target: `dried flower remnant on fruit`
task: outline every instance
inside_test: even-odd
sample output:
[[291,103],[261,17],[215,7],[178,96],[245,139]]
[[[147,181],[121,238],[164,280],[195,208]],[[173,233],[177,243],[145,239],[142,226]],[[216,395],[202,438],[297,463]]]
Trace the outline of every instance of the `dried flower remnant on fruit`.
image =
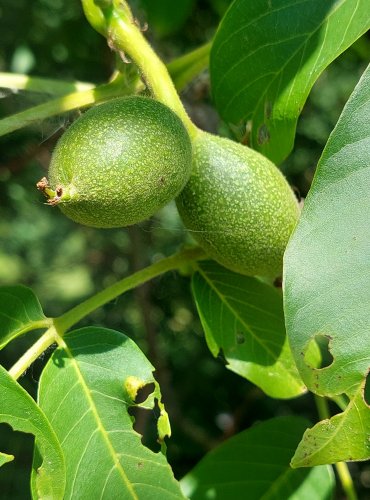
[[51,188],[48,181],[46,177],[43,177],[36,185],[37,189],[41,191],[47,198],[47,204],[51,205],[53,206],[58,204],[62,199],[63,194],[63,190],[62,186],[57,186],[55,190],[51,189]]

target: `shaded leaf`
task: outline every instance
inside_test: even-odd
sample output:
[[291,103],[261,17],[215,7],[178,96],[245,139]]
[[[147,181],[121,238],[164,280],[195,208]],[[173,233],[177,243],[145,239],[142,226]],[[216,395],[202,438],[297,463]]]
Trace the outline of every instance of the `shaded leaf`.
[[234,123],[244,120],[252,119],[251,146],[279,164],[289,153],[293,147],[297,118],[314,83],[325,68],[370,27],[370,11],[368,0],[301,0],[297,1],[285,0],[235,0],[222,21],[212,47],[210,64],[213,93],[217,107],[225,119]]
[[296,417],[279,417],[258,424],[249,429],[234,436],[223,443],[206,455],[195,468],[182,479],[181,483],[184,493],[192,499],[218,498],[223,499],[246,498],[246,491],[248,500],[272,499],[319,500],[330,499],[334,486],[334,476],[330,467],[320,466],[310,470],[304,469],[295,470],[290,468],[289,461],[308,423],[304,419]]
[[[184,498],[164,455],[160,452],[155,453],[142,444],[141,437],[133,428],[133,422],[128,410],[135,406],[148,409],[156,408],[160,418],[160,438],[164,437],[164,429],[169,430],[169,424],[165,425],[166,414],[161,401],[160,390],[152,374],[153,368],[137,346],[127,337],[121,333],[103,328],[88,327],[66,334],[64,338],[65,347],[57,350],[49,361],[41,376],[39,394],[39,401],[60,440],[66,459],[67,481],[65,499],[78,498],[136,498],[164,499]],[[149,384],[154,384],[154,390],[143,403],[134,403],[139,390]]]
[[157,0],[154,2],[151,0],[139,0],[143,5],[148,16],[148,20],[150,28],[154,27],[155,31],[158,36],[166,36],[176,32],[185,22],[191,13],[194,5],[194,0],[176,0],[176,3],[172,0]]
[[[301,374],[309,389],[321,395],[333,396],[344,393],[350,396],[356,393],[370,367],[370,324],[369,307],[370,285],[370,228],[369,224],[370,202],[370,66],[363,76],[345,107],[321,157],[312,187],[306,200],[302,215],[285,255],[285,303],[287,331],[294,357]],[[321,336],[328,339],[332,363],[320,369],[312,367],[303,354],[314,339]]]
[[[33,434],[37,439],[38,444],[43,461],[35,473],[35,485],[37,498],[42,499],[51,498],[57,500],[62,499],[65,485],[65,473],[64,462],[62,452],[57,438],[44,414],[31,397],[9,374],[4,368],[0,366],[0,421],[9,424],[14,430]],[[11,455],[0,454],[0,465],[13,459]]]
[[345,411],[329,419],[320,422],[310,429],[306,430],[292,460],[292,467],[310,467],[315,465],[339,462],[339,461],[368,460],[370,456],[370,408],[366,404],[363,397],[363,388],[360,388],[357,394],[351,401]]
[[40,304],[37,298],[31,289],[21,285],[9,286],[0,287],[0,349],[4,347],[8,343],[15,338],[29,331],[36,329],[50,326],[50,320],[45,317]]
[[255,278],[240,275],[224,268],[212,261],[205,261],[197,263],[197,271],[193,277],[192,289],[205,334],[208,346],[214,356],[218,355],[221,350],[227,361],[229,369],[255,383],[268,395],[278,398],[287,398],[297,396],[305,391],[305,387],[296,369],[286,338],[281,294],[277,290]]

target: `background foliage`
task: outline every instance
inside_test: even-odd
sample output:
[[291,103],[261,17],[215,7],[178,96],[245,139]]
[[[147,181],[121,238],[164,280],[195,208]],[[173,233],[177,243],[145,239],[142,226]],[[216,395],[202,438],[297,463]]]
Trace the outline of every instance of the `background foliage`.
[[[48,316],[57,315],[93,292],[175,250],[184,240],[185,233],[174,207],[170,205],[149,221],[131,228],[101,231],[75,225],[56,210],[45,206],[34,185],[45,173],[54,144],[73,115],[55,118],[0,139],[0,286],[21,282],[32,287],[39,297]],[[288,402],[272,400],[245,380],[225,369],[223,358],[213,359],[208,350],[190,293],[189,278],[171,272],[95,312],[92,317],[94,323],[125,332],[136,342],[157,369],[156,375],[173,426],[173,437],[169,442],[168,457],[177,478],[181,478],[213,446],[258,420],[297,413],[309,419],[317,419],[311,395],[306,395]],[[108,80],[114,66],[114,58],[103,38],[93,31],[84,19],[80,5],[76,0],[0,0],[0,71],[26,72],[34,75],[99,83]],[[363,37],[324,72],[314,88],[299,121],[295,149],[283,165],[283,170],[304,197],[307,193],[317,161],[345,103],[363,71],[370,54],[370,41]],[[229,0],[182,1],[175,24],[159,15],[148,0],[134,3],[138,17],[149,22],[149,38],[166,61],[210,39]],[[28,498],[28,473],[31,461],[32,437],[10,432],[6,425],[0,424],[0,449],[17,454],[18,459],[2,469],[0,475],[0,498]],[[184,91],[184,101],[195,122],[202,128],[231,136],[238,135],[238,131],[229,129],[216,114],[210,100],[208,75],[205,71]],[[47,96],[1,91],[0,114],[4,116],[46,99]],[[358,490],[364,499],[370,495],[370,465],[350,464]],[[155,447],[155,430],[147,411],[137,414],[136,429],[144,434],[144,442],[151,447]],[[9,368],[19,352],[32,342],[33,334],[27,338],[18,340],[1,352],[0,363]],[[46,363],[44,359],[37,361],[21,382],[33,395],[36,390],[40,369]],[[169,1],[157,2],[168,10]]]

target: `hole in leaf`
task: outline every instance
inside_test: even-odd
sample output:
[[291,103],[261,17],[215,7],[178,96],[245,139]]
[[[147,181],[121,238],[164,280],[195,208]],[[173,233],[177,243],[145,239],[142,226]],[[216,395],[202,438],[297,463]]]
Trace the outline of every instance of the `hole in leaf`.
[[[328,335],[322,334],[318,334],[313,338],[312,338],[307,348],[304,353],[304,358],[306,365],[316,369],[321,369],[329,367],[333,363],[334,359],[330,351],[330,343],[333,339]],[[317,348],[320,353],[320,361],[321,362],[317,363]]]
[[364,400],[366,404],[370,407],[370,371],[367,375],[364,388]]
[[134,430],[141,435],[141,443],[155,453],[159,452],[161,447],[158,441],[157,424],[157,420],[159,416],[160,412],[157,403],[153,410],[149,410],[138,406],[130,407],[128,410],[129,414],[134,418],[133,425]]
[[317,335],[315,338],[320,350],[321,356],[321,363],[319,367],[320,369],[328,367],[333,363],[334,359],[330,351],[330,343],[332,339],[330,336],[326,335]]
[[139,404],[143,403],[149,396],[154,391],[155,387],[154,383],[148,383],[144,380],[134,376],[128,376],[124,382],[124,388],[132,402]]
[[332,400],[328,398],[327,397],[327,401],[329,408],[329,412],[332,417],[338,414],[340,414],[344,411],[344,407],[349,404],[350,400],[348,396],[344,393],[339,395],[334,396]]
[[3,499],[29,498],[28,474],[27,471],[31,470],[34,442],[34,435],[13,430],[11,426],[5,423],[0,423],[0,452],[14,456],[14,460],[8,462],[0,468],[0,473],[1,477],[0,482],[0,498]]
[[135,399],[135,403],[140,404],[146,401],[150,394],[154,392],[155,388],[155,384],[152,382],[138,389]]

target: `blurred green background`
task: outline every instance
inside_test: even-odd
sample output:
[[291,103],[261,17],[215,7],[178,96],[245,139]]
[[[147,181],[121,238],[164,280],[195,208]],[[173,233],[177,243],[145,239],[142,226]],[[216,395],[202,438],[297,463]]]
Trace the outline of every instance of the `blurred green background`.
[[[45,206],[34,184],[46,173],[53,145],[76,113],[47,120],[0,139],[0,285],[22,283],[33,288],[49,316],[58,315],[92,293],[172,252],[189,239],[173,205],[169,205],[149,221],[127,229],[97,230],[76,225],[64,217],[57,208]],[[123,331],[137,342],[155,367],[172,424],[173,436],[168,445],[168,459],[179,479],[213,446],[256,421],[294,413],[317,419],[312,397],[308,395],[291,401],[276,401],[264,396],[260,390],[226,369],[222,359],[213,359],[206,347],[201,328],[190,293],[189,277],[170,273],[122,297],[91,315],[82,324],[102,325]],[[0,0],[0,71],[10,71],[65,80],[79,80],[97,83],[105,82],[113,72],[115,60],[104,39],[92,30],[85,20],[78,0]],[[325,72],[315,86],[300,118],[295,150],[282,167],[290,181],[304,197],[309,188],[317,161],[345,103],[365,67],[370,54],[368,38],[363,37]],[[135,0],[132,4],[141,23],[149,22],[147,35],[159,54],[167,61],[210,40],[230,0],[159,0]],[[16,455],[16,460],[0,469],[0,499],[28,499],[29,466],[32,460],[32,437],[12,432],[6,425],[0,425],[0,450]],[[212,105],[208,72],[203,72],[183,93],[184,103],[195,122],[202,128],[216,132],[229,133],[228,127],[222,123]],[[49,96],[20,91],[14,93],[0,87],[0,117],[5,116],[47,100]],[[37,332],[14,342],[0,353],[0,363],[9,368],[35,338]],[[349,464],[362,499],[370,498],[370,464]],[[137,415],[136,428],[144,434],[144,443],[155,447],[155,418],[146,411]],[[36,395],[37,381],[48,354],[34,364],[21,381],[32,395]],[[339,488],[336,498],[344,498]]]

